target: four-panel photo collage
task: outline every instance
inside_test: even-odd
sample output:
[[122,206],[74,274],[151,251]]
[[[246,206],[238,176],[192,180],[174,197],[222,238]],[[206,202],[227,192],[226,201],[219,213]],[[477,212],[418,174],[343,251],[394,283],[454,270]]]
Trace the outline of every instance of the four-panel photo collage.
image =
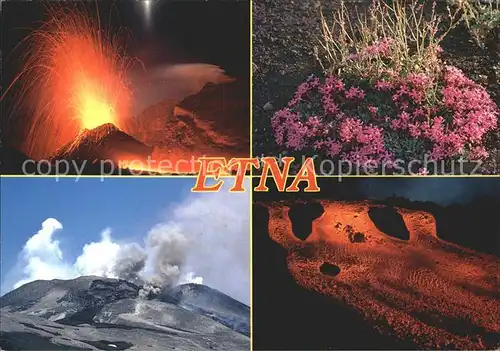
[[500,0],[1,0],[1,83],[0,351],[47,350],[500,350]]

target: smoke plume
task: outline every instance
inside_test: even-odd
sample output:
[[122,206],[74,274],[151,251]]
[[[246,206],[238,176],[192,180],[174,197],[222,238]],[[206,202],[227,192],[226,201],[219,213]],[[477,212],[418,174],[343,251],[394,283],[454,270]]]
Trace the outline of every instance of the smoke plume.
[[140,272],[144,269],[147,257],[147,252],[136,243],[132,243],[123,245],[118,252],[114,263],[113,272],[116,276],[122,279],[134,282],[138,281],[140,277]]
[[182,273],[181,271],[186,262],[188,250],[188,241],[178,226],[169,224],[161,224],[154,227],[148,235],[147,244],[150,249],[154,250],[154,274],[151,280],[152,283],[158,286],[172,286],[179,282]]
[[56,236],[64,232],[62,223],[52,217],[44,221],[39,231],[29,238],[19,256],[18,268],[10,272],[10,277],[2,282],[2,293],[34,280],[69,279],[84,275],[92,275],[111,278],[121,278],[144,286],[141,295],[145,297],[159,293],[160,288],[186,283],[203,283],[224,293],[248,305],[250,298],[249,215],[249,193],[229,193],[224,188],[218,193],[190,195],[183,201],[170,208],[165,214],[164,219],[155,225],[145,234],[143,244],[135,242],[118,242],[110,228],[104,229],[98,241],[84,245],[80,255],[72,262],[65,257]]

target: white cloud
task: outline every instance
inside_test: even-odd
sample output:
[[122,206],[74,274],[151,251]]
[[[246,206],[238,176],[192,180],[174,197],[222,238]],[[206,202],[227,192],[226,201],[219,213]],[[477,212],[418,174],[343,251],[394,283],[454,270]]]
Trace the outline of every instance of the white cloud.
[[62,260],[62,252],[59,246],[59,241],[53,241],[52,236],[55,231],[62,229],[62,224],[53,218],[47,218],[42,224],[41,230],[29,239],[24,246],[23,250],[26,257],[41,255],[50,260]]
[[82,250],[82,253],[73,264],[65,262],[59,241],[54,238],[55,233],[62,230],[63,226],[60,222],[53,218],[49,218],[42,223],[42,227],[38,232],[28,239],[21,253],[21,260],[24,267],[22,271],[24,277],[13,284],[13,289],[35,280],[69,279],[84,275],[92,275],[109,277],[113,277],[112,268],[117,254],[120,248],[118,244],[112,242],[109,229],[102,231],[100,242],[93,242],[85,245]]
[[62,224],[53,218],[48,218],[42,224],[42,228],[26,242],[21,253],[21,257],[25,265],[23,271],[26,278],[22,279],[14,284],[14,289],[30,281],[41,279],[53,279],[55,278],[68,279],[74,276],[71,267],[67,265],[63,262],[63,255],[58,240],[54,240],[53,236],[55,232],[62,229]]
[[189,272],[180,280],[179,284],[185,284],[189,283],[198,284],[203,284],[203,279],[204,278],[195,276],[193,272]]
[[[173,209],[169,215],[172,221],[177,224],[189,241],[190,245],[186,261],[186,270],[192,271],[198,276],[203,277],[203,283],[221,291],[244,303],[248,304],[250,299],[250,258],[249,247],[250,243],[249,222],[249,193],[230,193],[223,190],[217,193],[195,195]],[[244,185],[248,188],[248,184]]]
[[85,245],[82,250],[82,254],[77,258],[74,264],[74,268],[78,275],[93,275],[114,278],[116,277],[113,271],[115,262],[119,251],[120,251],[120,245],[111,241],[111,230],[108,228],[101,233],[101,240],[98,242],[93,242]]

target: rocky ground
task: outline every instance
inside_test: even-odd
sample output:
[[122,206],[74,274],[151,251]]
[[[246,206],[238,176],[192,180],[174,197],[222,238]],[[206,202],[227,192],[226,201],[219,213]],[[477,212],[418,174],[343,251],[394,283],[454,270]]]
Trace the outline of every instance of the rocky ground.
[[144,297],[140,286],[121,280],[92,277],[81,277],[73,280],[36,281],[25,285],[1,297],[0,302],[1,312],[0,349],[5,350],[184,350],[248,350],[250,346],[249,332],[250,314],[249,307],[217,291],[203,285],[187,284],[164,290],[155,296]]
[[[286,105],[295,91],[297,85],[313,73],[321,73],[321,69],[314,56],[314,50],[318,43],[320,32],[320,10],[328,17],[341,1],[322,1],[312,0],[298,1],[276,0],[255,0],[253,5],[253,155],[277,155],[280,151],[274,141],[270,120],[274,112]],[[450,33],[443,45],[444,50],[443,59],[465,71],[469,77],[486,87],[496,102],[500,105],[500,86],[498,78],[492,70],[492,58],[486,50],[478,47],[464,28],[458,28]],[[500,131],[490,136],[488,143],[492,149],[497,147],[500,139]],[[348,6],[365,6],[370,0],[347,0]],[[483,171],[490,172],[497,170],[496,161],[492,160]]]
[[437,236],[435,219],[429,212],[382,206],[369,202],[348,202],[324,201],[319,204],[323,209],[323,214],[313,222],[311,231],[301,242],[293,232],[289,208],[280,204],[270,204],[269,233],[272,239],[282,245],[288,252],[287,262],[290,272],[300,286],[331,298],[356,310],[376,330],[385,335],[395,335],[396,339],[414,344],[419,349],[492,349],[499,346],[500,338],[499,300],[495,282],[499,277],[497,268],[500,260],[496,257],[477,253],[441,240]]
[[[320,71],[313,55],[313,49],[317,42],[318,38],[320,2],[316,1],[288,1],[258,0],[253,2],[253,131],[252,138],[254,155],[276,155],[276,148],[270,125],[270,119],[274,111],[285,105],[295,91],[297,85],[305,79],[309,74]],[[328,2],[328,6],[334,6],[332,2]]]
[[[500,345],[498,309],[500,298],[496,286],[498,281],[499,239],[493,234],[496,223],[495,215],[500,205],[495,198],[479,198],[465,205],[442,206],[432,202],[415,202],[397,197],[376,201],[367,201],[358,178],[348,178],[338,182],[333,179],[321,178],[319,184],[322,190],[319,194],[283,194],[270,187],[271,191],[254,197],[254,246],[259,248],[254,264],[254,296],[262,296],[251,305],[256,322],[253,327],[253,346],[255,350],[284,349],[497,349]],[[270,291],[269,284],[277,287]]]

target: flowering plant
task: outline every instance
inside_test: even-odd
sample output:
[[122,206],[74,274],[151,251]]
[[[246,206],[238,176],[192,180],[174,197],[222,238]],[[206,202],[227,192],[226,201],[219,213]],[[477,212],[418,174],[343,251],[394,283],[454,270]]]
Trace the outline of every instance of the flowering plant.
[[457,68],[447,65],[439,76],[433,76],[422,73],[411,73],[404,77],[395,77],[375,81],[328,76],[325,80],[312,76],[299,86],[288,106],[276,112],[271,121],[277,144],[289,150],[318,154],[347,161],[366,167],[377,168],[381,166],[391,168],[396,159],[422,161],[427,154],[431,160],[450,160],[461,157],[471,160],[483,160],[489,156],[484,144],[484,136],[497,127],[499,110],[484,88],[470,80]]
[[446,15],[438,13],[436,0],[430,1],[411,1],[395,0],[391,1],[373,0],[370,5],[363,13],[359,13],[356,7],[354,12],[341,0],[339,6],[331,15],[331,22],[321,12],[321,34],[318,47],[314,51],[316,57],[325,72],[343,75],[347,74],[367,78],[376,79],[388,75],[405,75],[411,72],[416,73],[424,73],[431,76],[439,75],[442,65],[438,57],[441,50],[440,45],[449,32],[460,22],[460,9],[447,7]]

